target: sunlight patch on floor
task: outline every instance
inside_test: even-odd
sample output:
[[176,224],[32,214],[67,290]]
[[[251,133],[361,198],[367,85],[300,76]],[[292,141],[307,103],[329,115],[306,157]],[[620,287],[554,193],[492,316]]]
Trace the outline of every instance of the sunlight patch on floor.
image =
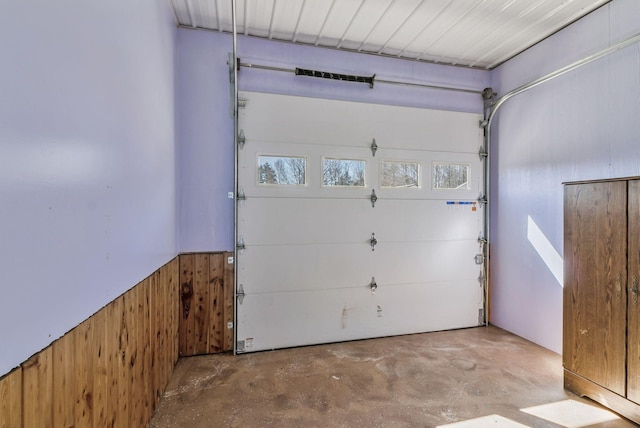
[[445,425],[441,425],[436,428],[484,428],[488,427],[497,428],[530,428],[526,425],[524,425],[504,417],[497,415],[491,415],[482,417]]
[[591,405],[571,400],[566,400],[553,403],[522,409],[521,411],[537,417],[568,428],[579,428],[620,419],[617,415],[607,410]]

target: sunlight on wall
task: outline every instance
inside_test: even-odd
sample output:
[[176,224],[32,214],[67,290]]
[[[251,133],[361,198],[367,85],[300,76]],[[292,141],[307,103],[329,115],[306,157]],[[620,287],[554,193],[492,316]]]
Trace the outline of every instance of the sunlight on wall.
[[563,285],[563,260],[560,254],[555,249],[541,230],[530,216],[528,216],[527,237],[532,245],[556,279],[561,288]]

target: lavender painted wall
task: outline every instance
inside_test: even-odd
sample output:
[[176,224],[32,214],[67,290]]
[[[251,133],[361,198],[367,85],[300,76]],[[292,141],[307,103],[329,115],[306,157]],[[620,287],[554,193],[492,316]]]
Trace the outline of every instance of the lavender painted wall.
[[[640,129],[637,122],[640,117],[640,46],[634,45],[507,101],[498,114],[492,130],[497,137],[494,141],[492,189],[492,323],[561,353],[562,327],[562,288],[543,259],[544,248],[530,240],[534,223],[558,254],[563,255],[563,182],[567,181],[640,175]],[[492,86],[501,95],[516,87],[640,32],[640,3],[635,0],[615,0],[493,71]]]
[[[219,33],[178,29],[178,117],[180,212],[180,251],[233,250],[233,201],[227,198],[227,193],[233,190],[233,124],[229,108],[229,84],[227,56],[232,49],[232,38],[228,35]],[[379,79],[409,81],[482,90],[489,85],[490,75],[488,71],[421,63],[298,45],[240,36],[238,42],[238,54],[242,62],[289,68],[299,67],[341,73],[371,76],[374,72]],[[243,90],[449,110],[481,113],[482,101],[479,95],[421,89],[392,85],[376,84],[373,90],[365,84],[337,81],[299,76],[289,73],[244,68],[240,69],[239,88]]]
[[0,255],[1,289],[0,306],[0,375],[5,373],[85,319],[174,256],[177,250],[175,188],[174,72],[176,28],[168,3],[154,0],[94,2],[30,0],[4,3],[0,20],[0,86]]

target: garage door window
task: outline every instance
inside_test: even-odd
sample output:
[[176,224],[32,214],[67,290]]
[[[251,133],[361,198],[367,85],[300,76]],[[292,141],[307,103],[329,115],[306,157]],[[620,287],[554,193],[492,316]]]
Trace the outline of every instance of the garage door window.
[[302,157],[278,156],[265,156],[263,155],[258,157],[258,183],[262,185],[278,185],[297,186],[306,184],[306,158]]
[[468,179],[470,168],[469,164],[442,162],[433,162],[433,188],[436,190],[467,190],[470,188]]
[[366,164],[365,160],[333,158],[325,158],[322,160],[323,182],[323,186],[336,186],[361,187],[365,187],[365,174]]
[[420,165],[418,162],[396,161],[391,161],[383,160],[381,163],[381,170],[380,183],[381,187],[390,188],[419,188],[419,179]]

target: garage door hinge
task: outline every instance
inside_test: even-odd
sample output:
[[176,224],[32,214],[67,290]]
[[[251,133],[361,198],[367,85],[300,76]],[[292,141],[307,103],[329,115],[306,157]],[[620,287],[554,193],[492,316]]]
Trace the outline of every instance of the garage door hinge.
[[487,242],[486,238],[481,234],[480,234],[477,239],[477,242],[482,245],[486,244]]
[[486,195],[484,195],[480,194],[477,200],[480,205],[485,205],[487,204],[487,200]]
[[378,286],[375,280],[375,277],[372,277],[371,283],[369,285],[372,294],[375,294],[376,290],[377,290]]
[[246,247],[244,240],[242,236],[240,236],[236,245],[236,248],[239,252],[239,250],[243,250],[247,248]]
[[488,157],[488,153],[486,151],[484,147],[480,147],[479,153],[479,157],[481,161],[487,158]]
[[489,123],[489,121],[485,119],[486,120],[480,120],[479,123],[479,127],[483,129],[487,127]]
[[242,304],[245,296],[245,294],[242,283],[241,285],[240,283],[237,293],[238,304]]
[[246,200],[246,196],[244,191],[243,188],[239,188],[237,194],[237,200],[242,201]]
[[378,148],[378,146],[376,142],[375,138],[374,138],[371,145],[372,156],[375,157],[376,152]]
[[237,141],[240,148],[243,148],[246,141],[246,138],[243,130],[240,130],[238,135],[237,137]]
[[378,198],[376,194],[374,189],[372,189],[372,192],[370,198],[372,205],[372,207],[375,207],[376,201],[377,203]]

